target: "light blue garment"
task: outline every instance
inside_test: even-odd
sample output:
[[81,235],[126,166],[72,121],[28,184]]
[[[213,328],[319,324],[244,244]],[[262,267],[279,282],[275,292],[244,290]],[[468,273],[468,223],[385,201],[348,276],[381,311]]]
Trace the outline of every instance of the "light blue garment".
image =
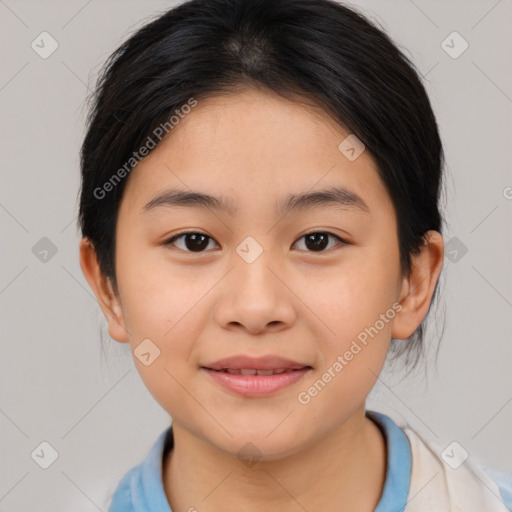
[[506,473],[483,467],[483,469],[487,474],[497,485],[499,489],[504,502],[507,508],[512,511],[512,473]]
[[382,496],[374,512],[400,512],[405,508],[409,491],[411,471],[411,452],[408,440],[402,429],[398,427],[392,419],[385,415],[377,412],[367,411],[366,413],[380,428],[385,438],[387,446],[388,456],[386,478]]
[[160,434],[146,458],[138,465],[132,468],[122,479],[118,485],[113,497],[109,512],[172,512],[164,492],[162,478],[162,456],[167,435],[172,436],[172,427],[170,427]]
[[[120,481],[114,493],[109,512],[172,512],[164,491],[162,479],[162,458],[164,451],[172,448],[172,425],[160,434],[147,456],[140,464],[132,468]],[[386,478],[383,493],[375,512],[402,512],[407,502],[410,484],[411,468],[411,452],[408,440],[402,429],[390,418],[383,414],[367,410],[367,415],[377,424],[383,433],[386,440],[388,455]],[[512,508],[512,476],[486,470],[490,477],[494,479],[499,487],[507,507]]]

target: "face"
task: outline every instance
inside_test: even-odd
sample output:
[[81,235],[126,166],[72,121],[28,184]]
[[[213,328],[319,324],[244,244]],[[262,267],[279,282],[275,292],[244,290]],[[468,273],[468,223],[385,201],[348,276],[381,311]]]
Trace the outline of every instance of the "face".
[[[120,206],[116,235],[116,268],[119,291],[120,322],[127,330],[111,328],[113,338],[130,343],[137,369],[151,394],[178,424],[200,438],[233,455],[249,440],[270,459],[295,453],[339,428],[362,406],[384,362],[400,306],[403,280],[400,274],[397,224],[393,205],[367,150],[353,160],[338,148],[350,133],[321,112],[260,91],[248,90],[239,94],[202,100],[131,173]],[[277,356],[307,369],[273,376],[215,376],[210,363],[240,355],[251,357]],[[171,200],[170,190],[219,197],[219,202]],[[301,194],[317,194],[309,201],[294,201]],[[320,193],[336,189],[346,192],[327,196]],[[222,197],[227,208],[217,208]],[[285,364],[275,363],[272,368],[281,369]]]

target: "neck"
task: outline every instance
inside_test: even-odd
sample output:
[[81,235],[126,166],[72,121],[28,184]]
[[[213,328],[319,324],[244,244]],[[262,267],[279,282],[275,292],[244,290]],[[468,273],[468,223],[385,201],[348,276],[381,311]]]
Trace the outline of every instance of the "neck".
[[294,455],[276,460],[261,460],[253,465],[246,465],[234,454],[227,453],[197,437],[178,423],[173,421],[174,446],[164,462],[163,475],[164,490],[173,512],[183,512],[195,509],[200,512],[242,509],[248,512],[261,512],[273,509],[285,512],[302,510],[347,511],[369,512],[374,510],[380,499],[386,476],[386,450],[385,441],[379,428],[366,416],[362,407],[341,426],[314,444]]

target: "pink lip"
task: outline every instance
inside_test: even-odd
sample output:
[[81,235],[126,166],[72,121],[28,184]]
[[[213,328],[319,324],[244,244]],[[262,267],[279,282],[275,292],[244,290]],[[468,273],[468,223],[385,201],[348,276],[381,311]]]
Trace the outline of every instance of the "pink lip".
[[297,382],[307,373],[311,370],[311,367],[305,367],[295,370],[278,374],[268,375],[250,375],[232,374],[207,368],[201,367],[201,371],[205,372],[219,384],[224,387],[240,395],[250,397],[264,396],[269,395]]
[[264,370],[283,369],[287,370],[291,369],[296,370],[308,367],[308,365],[288,359],[273,355],[269,355],[258,357],[253,357],[245,355],[237,355],[230,357],[224,358],[201,366],[204,368],[216,370],[231,369],[259,369]]
[[[268,355],[260,357],[252,357],[245,355],[237,355],[222,359],[200,366],[202,370],[223,387],[243,396],[265,396],[276,392],[299,381],[313,367],[299,362],[273,355]],[[238,370],[244,369],[267,370],[288,370],[283,373],[268,375],[246,375],[229,373],[222,371],[227,369]]]

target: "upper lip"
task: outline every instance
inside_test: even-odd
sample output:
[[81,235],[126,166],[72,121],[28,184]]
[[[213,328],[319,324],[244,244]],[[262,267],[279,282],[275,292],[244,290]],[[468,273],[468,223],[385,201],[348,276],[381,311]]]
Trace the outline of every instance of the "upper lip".
[[202,367],[215,370],[231,369],[238,370],[245,369],[268,370],[283,369],[288,370],[295,369],[310,368],[310,366],[299,362],[273,355],[268,355],[260,357],[253,357],[245,355],[237,355],[222,359],[203,365]]

